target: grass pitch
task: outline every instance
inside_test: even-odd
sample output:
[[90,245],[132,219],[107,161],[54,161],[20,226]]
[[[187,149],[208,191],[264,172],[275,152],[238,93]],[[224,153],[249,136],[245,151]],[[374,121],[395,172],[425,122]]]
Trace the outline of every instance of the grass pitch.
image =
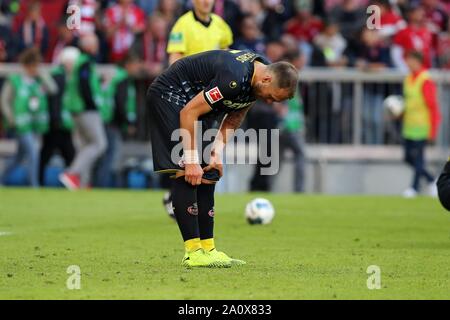
[[[248,262],[246,266],[228,269],[184,269],[179,265],[183,254],[182,242],[176,224],[167,217],[161,204],[162,193],[114,191],[67,192],[63,190],[38,190],[0,189],[0,299],[426,299],[450,299],[450,214],[442,209],[436,200],[425,198],[408,200],[392,197],[340,197],[257,194],[272,200],[277,212],[274,222],[267,226],[249,226],[243,218],[244,204],[258,195],[218,195],[216,203],[216,243],[219,249]],[[81,290],[67,290],[66,283],[68,278],[67,267],[77,264],[81,270]],[[381,271],[381,290],[367,289],[367,268],[372,265],[379,266]]]

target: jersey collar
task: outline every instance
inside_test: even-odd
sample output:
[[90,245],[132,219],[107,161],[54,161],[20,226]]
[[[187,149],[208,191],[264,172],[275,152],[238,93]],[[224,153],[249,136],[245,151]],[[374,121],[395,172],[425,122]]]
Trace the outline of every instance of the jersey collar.
[[205,27],[207,28],[211,25],[212,21],[212,17],[210,14],[210,18],[209,22],[205,22],[200,19],[199,19],[194,10],[192,10],[192,12],[194,19],[200,23]]

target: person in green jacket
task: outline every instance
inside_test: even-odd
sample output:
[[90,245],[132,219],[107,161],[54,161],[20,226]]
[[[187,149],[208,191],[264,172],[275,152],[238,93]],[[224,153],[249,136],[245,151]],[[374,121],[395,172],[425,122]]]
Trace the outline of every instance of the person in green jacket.
[[57,58],[59,64],[51,70],[51,74],[58,88],[57,94],[48,97],[49,131],[43,135],[43,140],[40,156],[39,181],[42,187],[45,183],[45,170],[48,163],[57,150],[64,160],[66,166],[70,166],[75,156],[75,150],[72,138],[72,133],[74,126],[73,118],[69,110],[71,105],[70,100],[68,95],[69,91],[67,87],[68,79],[73,69],[74,65],[80,54],[79,48],[74,47],[67,47],[62,50]]
[[104,94],[104,102],[100,110],[103,122],[104,122],[108,145],[107,149],[97,163],[94,173],[94,186],[103,188],[110,187],[114,185],[121,186],[119,173],[119,167],[122,154],[122,135],[133,135],[135,131],[136,117],[136,89],[134,81],[134,77],[138,74],[141,68],[141,62],[137,55],[128,54],[119,65],[117,65],[111,80],[107,85]]
[[70,105],[69,109],[72,113],[75,127],[80,141],[80,147],[77,151],[75,158],[69,168],[59,176],[60,181],[70,190],[75,190],[88,186],[95,163],[102,155],[107,147],[107,141],[105,132],[100,113],[103,102],[103,97],[100,79],[96,69],[95,56],[97,55],[99,47],[98,39],[95,34],[85,34],[80,39],[80,48],[82,52],[77,60],[68,80],[67,87],[67,97]]
[[41,58],[39,51],[35,48],[31,48],[24,51],[20,56],[19,60],[23,68],[23,72],[10,75],[7,81],[2,88],[1,99],[2,112],[6,122],[6,127],[15,133],[18,148],[15,155],[5,170],[3,176],[3,182],[5,185],[9,176],[24,160],[27,164],[28,183],[33,187],[38,187],[39,153],[39,147],[38,149],[40,135],[46,133],[49,126],[49,122],[47,108],[47,94],[55,94],[57,90],[56,85],[50,76],[39,69]]

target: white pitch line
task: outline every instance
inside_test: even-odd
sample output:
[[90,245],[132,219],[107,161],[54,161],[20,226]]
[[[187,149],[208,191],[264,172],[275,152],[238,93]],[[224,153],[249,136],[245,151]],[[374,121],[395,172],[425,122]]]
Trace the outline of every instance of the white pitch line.
[[12,235],[12,232],[8,232],[0,231],[0,236],[7,236]]

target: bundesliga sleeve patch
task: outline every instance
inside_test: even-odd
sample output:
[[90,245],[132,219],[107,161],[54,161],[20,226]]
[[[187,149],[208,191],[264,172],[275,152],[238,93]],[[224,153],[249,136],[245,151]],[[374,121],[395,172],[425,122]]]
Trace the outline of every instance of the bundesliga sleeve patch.
[[217,86],[212,89],[206,92],[205,94],[210,103],[213,104],[223,99],[224,98],[218,87]]

